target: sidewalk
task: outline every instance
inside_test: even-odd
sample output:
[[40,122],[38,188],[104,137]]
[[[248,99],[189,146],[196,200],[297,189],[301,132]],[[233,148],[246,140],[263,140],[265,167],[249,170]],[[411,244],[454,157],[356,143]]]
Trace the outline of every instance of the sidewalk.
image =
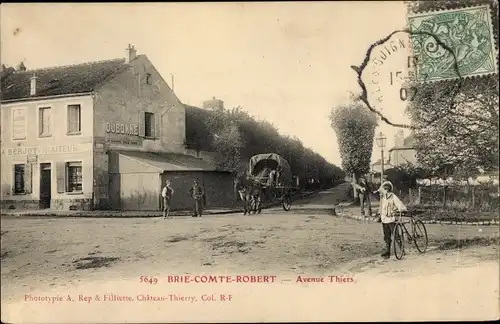
[[[117,218],[140,217],[162,217],[163,215],[162,211],[127,211],[105,210],[98,210],[86,211],[45,209],[37,210],[5,209],[0,210],[1,217],[76,217],[99,218]],[[219,215],[235,213],[243,213],[243,209],[240,205],[236,207],[224,208],[208,208],[204,210],[203,215]],[[180,210],[176,211],[172,211],[170,214],[175,217],[184,216],[191,216],[193,212],[190,210]],[[313,191],[311,192],[302,192],[295,200],[301,199],[313,195],[318,192]],[[279,208],[275,206],[282,205],[279,203],[275,203],[263,208],[268,209]],[[292,202],[292,210],[293,208],[293,200]]]
[[[347,202],[345,203],[341,203],[335,207],[335,215],[341,217],[345,217],[365,222],[377,222],[377,218],[365,218],[361,216],[360,205],[355,205],[351,202]],[[481,225],[485,226],[492,225],[498,225],[500,220],[494,219],[481,221],[471,220],[463,220],[459,221],[453,220],[436,220],[420,219],[425,224],[430,224],[453,225],[474,225],[478,226]],[[372,208],[374,214],[377,211],[379,206],[379,202],[372,202]]]
[[[99,218],[110,217],[114,218],[139,217],[162,217],[163,215],[162,211],[126,211],[104,210],[83,211],[65,210],[41,209],[43,210],[1,210],[1,217],[18,217],[33,216],[56,217],[78,217]],[[204,211],[204,215],[209,215],[226,214],[240,212],[240,210],[228,208],[224,209],[208,209]],[[192,211],[188,210],[172,211],[171,216],[192,216]]]

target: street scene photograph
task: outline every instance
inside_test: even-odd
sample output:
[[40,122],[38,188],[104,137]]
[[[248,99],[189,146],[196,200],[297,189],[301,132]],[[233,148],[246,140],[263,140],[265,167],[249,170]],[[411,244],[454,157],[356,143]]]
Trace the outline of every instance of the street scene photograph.
[[149,3],[2,3],[0,7],[0,133],[1,321],[7,323],[160,323],[499,320],[500,296],[498,0],[491,0],[396,1]]

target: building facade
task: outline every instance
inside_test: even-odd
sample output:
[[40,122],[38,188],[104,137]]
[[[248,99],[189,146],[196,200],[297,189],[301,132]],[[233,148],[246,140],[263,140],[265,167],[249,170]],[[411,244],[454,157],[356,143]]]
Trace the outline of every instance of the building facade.
[[[125,59],[119,59],[29,71],[18,71],[6,78],[2,88],[1,121],[2,170],[1,177],[2,208],[108,209],[161,210],[161,188],[166,178],[173,177],[173,186],[186,187],[196,177],[207,187],[217,187],[222,191],[226,185],[231,198],[231,175],[219,171],[210,163],[186,154],[185,108],[146,56],[137,54],[135,49],[129,45]],[[182,208],[192,204],[187,192],[179,191],[177,208]],[[216,199],[221,204],[233,204],[223,196]],[[207,200],[215,203],[215,199],[207,194]]]
[[400,134],[396,135],[395,142],[395,146],[389,150],[389,162],[393,167],[397,167],[403,165],[408,164],[417,165],[416,149],[414,147],[414,137],[411,135],[403,139],[401,132]]

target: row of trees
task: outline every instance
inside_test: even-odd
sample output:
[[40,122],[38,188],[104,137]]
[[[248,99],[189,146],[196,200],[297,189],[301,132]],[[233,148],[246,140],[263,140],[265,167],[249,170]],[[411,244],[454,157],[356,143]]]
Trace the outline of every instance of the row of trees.
[[338,181],[344,178],[345,174],[340,168],[328,162],[321,156],[305,146],[298,138],[281,135],[272,123],[257,120],[240,107],[230,109],[216,108],[208,110],[187,106],[186,111],[186,133],[188,145],[195,149],[218,152],[216,162],[220,169],[234,172],[240,175],[245,173],[249,157],[256,154],[274,152],[284,157],[290,164],[293,174],[299,177],[302,184],[311,179],[318,181],[325,186],[331,185],[334,181]]

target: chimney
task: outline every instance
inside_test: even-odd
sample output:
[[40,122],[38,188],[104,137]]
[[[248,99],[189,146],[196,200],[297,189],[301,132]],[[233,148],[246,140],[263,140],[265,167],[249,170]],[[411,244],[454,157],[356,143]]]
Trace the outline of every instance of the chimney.
[[18,66],[18,71],[26,71],[26,65],[25,67],[24,62],[21,62]]
[[36,91],[37,81],[38,77],[36,77],[35,72],[32,77],[30,79],[31,83],[30,88],[30,95],[32,96],[36,95]]
[[126,50],[125,62],[128,63],[129,63],[135,59],[137,55],[137,51],[136,51],[135,47],[130,44],[129,44],[127,49]]
[[203,102],[203,108],[206,109],[224,109],[224,103],[222,100],[218,99],[215,97],[214,96],[211,100],[207,100]]
[[397,147],[403,147],[404,145],[404,132],[401,130],[399,130],[394,137],[394,146]]

